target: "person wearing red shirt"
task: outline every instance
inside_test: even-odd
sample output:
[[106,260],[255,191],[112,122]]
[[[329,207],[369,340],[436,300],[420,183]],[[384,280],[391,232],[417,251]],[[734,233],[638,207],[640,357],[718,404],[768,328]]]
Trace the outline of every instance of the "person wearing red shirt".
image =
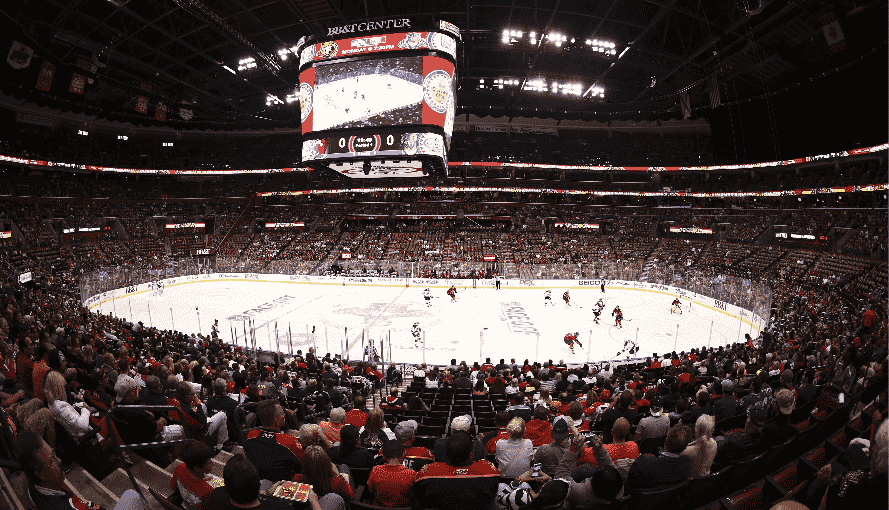
[[360,395],[356,395],[353,400],[353,408],[346,413],[346,423],[354,426],[359,429],[364,426],[367,420],[368,412],[366,408],[366,401],[364,397]]
[[537,406],[534,411],[533,418],[526,423],[525,437],[531,440],[535,448],[551,443],[553,439],[551,435],[552,431],[552,426],[549,420],[549,414],[547,409],[543,406]]
[[405,448],[399,440],[389,440],[383,446],[382,451],[386,464],[374,467],[370,473],[367,484],[368,489],[374,496],[374,505],[388,507],[404,507],[411,506],[411,502],[413,486],[417,476],[417,472],[404,466]]
[[486,358],[486,359],[485,363],[478,369],[482,372],[486,372],[489,370],[493,370],[494,368],[490,361],[490,358]]
[[421,508],[437,508],[443,510],[489,510],[497,490],[500,478],[500,474],[497,468],[487,460],[472,461],[473,446],[472,439],[468,433],[457,431],[448,438],[446,446],[448,462],[435,462],[424,467],[420,472],[414,484],[414,492],[418,497]]
[[177,466],[170,481],[171,489],[180,493],[184,503],[197,510],[209,510],[209,497],[215,487],[220,485],[221,480],[211,474],[213,453],[209,446],[200,441],[193,439],[188,439],[183,446],[181,457],[183,462]]
[[[612,429],[613,443],[602,445],[608,452],[611,459],[615,462],[620,459],[635,459],[639,457],[639,450],[636,441],[625,441],[630,429],[629,421],[625,417],[621,417],[616,420]],[[578,463],[589,463],[595,466],[598,466],[591,448],[585,448],[578,459]]]
[[330,493],[338,494],[346,501],[351,501],[354,496],[354,491],[346,480],[335,468],[328,455],[321,446],[314,445],[306,448],[303,458],[303,468],[302,473],[297,473],[293,478],[294,482],[310,484],[318,496],[322,497]]
[[691,378],[691,376],[687,371],[683,371],[677,378],[677,381],[680,386],[689,382]]
[[34,346],[29,337],[20,337],[18,343],[19,350],[15,360],[16,370],[16,374],[18,381],[24,385],[26,391],[33,392],[33,370],[34,362],[32,358]]
[[37,348],[35,359],[38,360],[33,364],[32,373],[32,382],[34,390],[34,396],[39,399],[42,403],[45,403],[45,397],[43,392],[45,376],[50,370],[47,361],[52,351],[53,355],[58,356],[58,351],[54,350],[51,351],[46,343],[40,343]]
[[661,362],[656,358],[654,358],[654,360],[648,368],[649,369],[654,369],[661,368]]

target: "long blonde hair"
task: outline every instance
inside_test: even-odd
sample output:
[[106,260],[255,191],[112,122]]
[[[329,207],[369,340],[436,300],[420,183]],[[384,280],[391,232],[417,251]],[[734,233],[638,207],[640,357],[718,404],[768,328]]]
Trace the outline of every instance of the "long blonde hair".
[[64,377],[59,372],[53,371],[49,371],[47,374],[44,387],[44,396],[48,405],[57,400],[66,402],[67,398],[65,386],[66,383]]

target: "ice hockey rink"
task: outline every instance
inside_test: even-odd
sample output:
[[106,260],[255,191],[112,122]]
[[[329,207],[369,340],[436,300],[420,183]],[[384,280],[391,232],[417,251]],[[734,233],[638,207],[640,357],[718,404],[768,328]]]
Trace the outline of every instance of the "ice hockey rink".
[[363,119],[401,108],[421,104],[423,97],[423,86],[392,75],[365,75],[354,78],[346,78],[318,85],[315,91],[315,105],[314,130],[348,127]]
[[[452,303],[444,287],[432,287],[431,307],[423,299],[424,286],[372,286],[291,282],[237,281],[216,280],[183,282],[167,286],[162,293],[144,291],[96,302],[91,309],[162,329],[208,334],[214,321],[218,319],[221,339],[245,346],[245,333],[262,350],[279,350],[286,354],[302,350],[314,345],[319,353],[343,354],[352,359],[362,359],[362,342],[373,341],[378,351],[382,340],[384,345],[383,359],[403,363],[447,364],[453,359],[470,363],[485,357],[524,360],[563,360],[569,364],[628,358],[623,346],[628,339],[639,343],[638,357],[707,346],[720,346],[743,339],[745,332],[756,338],[759,328],[719,310],[684,299],[683,314],[671,314],[672,295],[609,287],[602,293],[599,287],[570,290],[571,306],[566,306],[562,300],[563,288],[552,288],[552,306],[546,306],[544,298],[546,287],[476,288],[459,286],[456,301]],[[562,340],[568,332],[577,332],[582,345],[573,353]],[[592,307],[600,297],[606,303],[599,325],[593,322]],[[623,328],[616,327],[610,312],[619,305],[624,314]],[[419,322],[424,342],[415,342],[410,330]]]

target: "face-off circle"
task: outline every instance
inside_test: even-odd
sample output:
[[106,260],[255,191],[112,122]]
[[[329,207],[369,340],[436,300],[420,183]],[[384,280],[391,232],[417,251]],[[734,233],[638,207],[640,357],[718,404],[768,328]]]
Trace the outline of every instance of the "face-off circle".
[[438,69],[431,72],[424,78],[423,85],[424,101],[428,104],[431,109],[437,113],[442,114],[446,112],[451,98],[451,75],[444,70]]

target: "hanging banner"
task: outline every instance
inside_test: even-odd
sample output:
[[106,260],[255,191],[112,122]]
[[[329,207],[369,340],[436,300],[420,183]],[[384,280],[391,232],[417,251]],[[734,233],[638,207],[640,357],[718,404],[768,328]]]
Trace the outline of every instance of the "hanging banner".
[[41,68],[37,81],[36,88],[47,92],[50,90],[55,71],[55,66],[48,61],[44,61]]
[[179,114],[181,118],[187,121],[191,120],[193,117],[193,110],[181,108],[179,110]]
[[148,105],[148,98],[143,96],[138,96],[136,102],[135,110],[143,114],[147,113]]
[[83,94],[86,82],[86,77],[77,73],[73,73],[69,87],[69,91],[76,94]]
[[163,121],[167,120],[166,119],[166,108],[164,104],[160,102],[157,103],[155,115],[156,120]]

